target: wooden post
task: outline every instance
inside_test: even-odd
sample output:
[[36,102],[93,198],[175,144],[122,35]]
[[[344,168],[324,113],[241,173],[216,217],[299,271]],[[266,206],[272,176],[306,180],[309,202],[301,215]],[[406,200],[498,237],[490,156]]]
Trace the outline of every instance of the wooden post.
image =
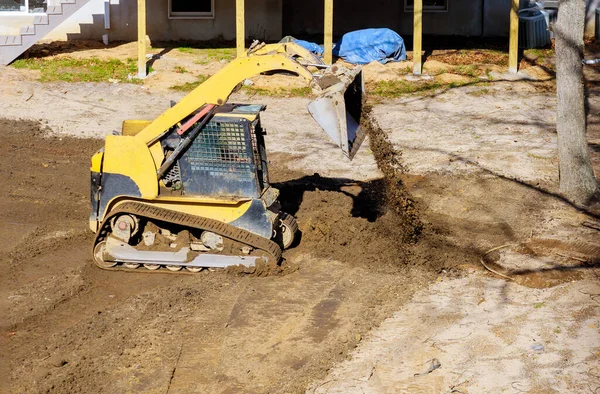
[[324,60],[326,64],[332,64],[333,58],[332,54],[333,44],[333,0],[324,0]]
[[237,57],[243,56],[245,52],[245,4],[244,0],[236,0],[236,37]]
[[137,0],[138,22],[138,78],[144,78],[147,76],[146,63],[146,0]]
[[422,22],[423,0],[414,0],[414,6],[413,13],[414,11],[413,32],[413,75],[422,75]]
[[519,0],[511,0],[510,21],[510,27],[509,50],[509,73],[518,73],[518,39],[519,23],[518,14],[519,4]]

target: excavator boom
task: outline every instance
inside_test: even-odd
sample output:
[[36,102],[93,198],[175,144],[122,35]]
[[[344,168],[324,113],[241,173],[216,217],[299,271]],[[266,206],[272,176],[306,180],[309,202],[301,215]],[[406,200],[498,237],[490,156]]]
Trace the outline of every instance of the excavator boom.
[[[365,136],[359,126],[364,92],[361,68],[348,69],[339,65],[325,66],[321,60],[305,49],[294,43],[279,43],[281,44],[258,45],[245,56],[234,60],[187,95],[173,107],[168,109],[134,136],[150,146],[157,142],[163,134],[169,131],[172,127],[185,121],[199,109],[206,105],[220,106],[226,103],[228,98],[244,80],[258,74],[273,71],[285,71],[294,73],[304,78],[317,94],[317,98],[309,104],[309,111],[316,120],[348,158],[352,159]],[[308,67],[317,68],[313,74]]]

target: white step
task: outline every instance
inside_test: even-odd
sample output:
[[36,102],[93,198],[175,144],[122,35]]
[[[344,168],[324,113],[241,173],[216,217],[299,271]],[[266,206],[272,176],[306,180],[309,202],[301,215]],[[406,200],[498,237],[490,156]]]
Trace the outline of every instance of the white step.
[[35,16],[33,24],[36,25],[48,25],[49,21],[48,15],[38,15],[40,16]]
[[0,36],[0,63],[5,65],[10,63],[28,49],[52,30],[58,26],[75,12],[91,0],[62,0],[61,4],[57,6],[48,7],[46,14],[35,16],[33,23],[22,27],[20,35],[14,36]]
[[36,25],[29,25],[27,26],[23,26],[21,29],[20,34],[23,35],[34,35],[36,31],[35,26]]
[[22,43],[22,39],[20,35],[15,36],[11,35],[3,35],[1,36],[0,37],[0,46],[20,46]]
[[47,7],[46,15],[60,15],[63,13],[62,10],[62,6],[60,5],[56,6],[51,6]]

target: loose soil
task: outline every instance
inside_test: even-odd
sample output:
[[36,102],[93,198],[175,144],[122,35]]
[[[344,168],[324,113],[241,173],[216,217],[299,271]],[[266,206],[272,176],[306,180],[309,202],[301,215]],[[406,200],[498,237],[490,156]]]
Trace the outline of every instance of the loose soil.
[[[418,289],[435,279],[443,269],[451,269],[449,262],[436,257],[436,253],[409,247],[402,241],[405,228],[398,215],[381,203],[385,188],[382,179],[369,182],[327,178],[271,167],[271,176],[281,191],[285,209],[298,218],[302,235],[296,247],[285,253],[286,263],[298,268],[264,278],[222,271],[186,275],[108,272],[95,268],[90,259],[91,233],[87,228],[90,156],[103,145],[101,140],[46,136],[47,130],[32,120],[0,120],[0,134],[3,139],[0,155],[0,177],[2,181],[0,238],[4,240],[0,257],[4,273],[0,278],[2,373],[2,390],[8,392],[114,392],[133,391],[156,392],[197,392],[249,390],[255,392],[299,392],[353,348],[366,333]],[[275,153],[274,161],[290,160]]]
[[[446,202],[446,216],[436,213],[437,200],[468,187],[492,192],[487,203],[494,207],[504,198],[497,190],[507,191],[518,201],[529,201],[536,192],[508,181],[471,176],[402,176],[402,185],[421,201],[424,230],[414,246],[404,242],[405,221],[385,203],[388,180],[365,181],[308,174],[281,164],[295,161],[284,153],[272,153],[271,179],[281,190],[284,209],[297,217],[302,235],[296,247],[284,253],[285,259],[299,268],[285,275],[259,277],[216,271],[190,275],[108,272],[95,268],[90,260],[91,233],[87,230],[89,174],[89,156],[103,145],[101,140],[51,136],[43,137],[44,129],[37,122],[2,120],[0,166],[2,187],[2,244],[0,288],[2,369],[2,391],[9,392],[240,392],[301,392],[349,354],[373,328],[404,304],[416,291],[441,278],[461,277],[467,269],[483,272],[478,263],[482,248],[519,240],[521,232],[528,232],[527,221],[540,205],[519,205],[503,211],[505,223],[489,223],[488,214],[466,218],[463,226],[456,227],[454,211],[466,204],[475,210],[482,209],[476,193],[472,201]],[[382,157],[399,158],[390,151]],[[470,242],[477,234],[478,244]]]
[[[600,215],[574,209],[557,196],[555,94],[539,83],[495,81],[486,87],[471,86],[381,102],[371,111],[387,136],[379,141],[397,159],[399,151],[411,171],[383,178],[377,132],[349,165],[334,144],[328,143],[306,111],[307,98],[284,99],[236,94],[231,100],[266,103],[269,108],[263,115],[272,182],[280,189],[285,210],[297,217],[302,235],[296,246],[283,254],[292,271],[261,277],[218,271],[190,275],[108,272],[93,267],[90,257],[91,234],[87,228],[90,155],[104,144],[101,140],[72,138],[65,135],[101,137],[119,127],[123,119],[153,119],[184,93],[164,90],[173,82],[168,74],[157,88],[125,84],[42,84],[33,80],[33,74],[7,68],[0,73],[0,108],[11,120],[0,120],[0,196],[0,267],[0,392],[302,392],[308,387],[329,390],[331,378],[348,357],[360,361],[363,350],[375,347],[373,359],[382,364],[359,369],[334,383],[349,383],[337,392],[356,390],[392,392],[428,385],[433,378],[446,393],[460,383],[461,363],[473,368],[462,377],[479,387],[492,387],[497,376],[513,379],[488,392],[505,392],[519,379],[535,392],[535,376],[551,377],[542,387],[562,387],[564,392],[576,392],[555,368],[580,368],[592,380],[600,351],[597,332],[597,286],[588,284],[598,279],[597,231],[580,225]],[[416,204],[422,228],[416,242],[406,243],[406,222],[390,202],[390,179]],[[600,169],[598,76],[590,82],[589,140],[594,166]],[[513,340],[521,329],[523,338],[539,331],[552,354],[538,356],[529,352],[532,343]],[[443,367],[422,379],[412,375],[422,371],[427,357],[438,357]],[[518,283],[504,282],[482,267],[482,259]],[[500,349],[514,358],[501,359],[502,368],[512,373],[498,373],[498,362],[492,359]],[[43,119],[52,129],[52,134],[35,122],[14,119],[19,116]],[[549,321],[561,321],[561,334],[543,332]],[[560,356],[569,361],[556,364],[546,358]],[[164,68],[177,65],[165,57]],[[482,338],[487,341],[473,342],[462,337]],[[491,248],[508,245],[487,255]],[[439,356],[436,346],[448,353]]]

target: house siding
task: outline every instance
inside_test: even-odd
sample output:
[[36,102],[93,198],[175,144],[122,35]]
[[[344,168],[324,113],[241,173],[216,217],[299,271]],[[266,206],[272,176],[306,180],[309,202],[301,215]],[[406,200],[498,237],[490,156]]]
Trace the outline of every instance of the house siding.
[[[323,0],[246,0],[246,37],[275,41],[285,35],[304,36],[315,36],[314,40],[321,41],[323,25]],[[449,0],[449,12],[423,12],[423,34],[428,35],[450,35],[500,37],[508,37],[510,0]],[[221,37],[228,40],[235,39],[235,0],[215,0],[215,19],[169,19],[167,14],[168,0],[147,0],[148,20],[148,34],[153,41],[194,40],[209,40]],[[49,40],[80,39],[100,40],[102,35],[108,33],[110,40],[133,41],[137,39],[137,0],[111,0],[111,30],[105,31],[103,19],[104,0],[92,0],[56,29],[44,38]],[[388,27],[405,36],[412,35],[412,12],[404,12],[404,0],[374,0],[367,2],[356,0],[335,0],[334,17],[334,35],[338,37],[349,31],[374,27]],[[28,24],[27,20],[8,16],[0,19],[0,31],[7,35],[18,34],[21,25]],[[586,35],[593,35],[595,26],[595,9],[600,7],[600,0],[587,0]],[[521,0],[521,7],[526,7],[527,0]]]
[[[334,35],[340,36],[349,31],[367,28],[384,27],[390,28],[403,35],[412,35],[413,13],[404,11],[404,0],[378,0],[367,2],[356,0],[336,0],[334,4]],[[449,0],[448,12],[423,12],[423,34],[430,35],[455,35],[474,36],[482,34],[482,0]],[[283,5],[283,35],[312,35],[321,33],[323,24],[323,0],[287,1]],[[369,8],[364,8],[367,3]]]
[[[168,19],[168,0],[147,0],[147,34],[152,41],[205,40],[209,40],[222,37],[227,40],[235,40],[235,0],[215,0],[215,16],[211,19]],[[137,37],[137,0],[120,0],[120,4],[111,4],[111,13],[110,17],[111,29],[105,32],[103,25],[94,18],[94,24],[88,24],[89,14],[83,14],[78,18],[72,18],[61,25],[57,31],[48,35],[45,39],[63,39],[67,38],[98,39],[104,34],[108,33],[110,40],[136,41]],[[246,0],[246,37],[267,40],[279,40],[282,36],[282,0]]]

